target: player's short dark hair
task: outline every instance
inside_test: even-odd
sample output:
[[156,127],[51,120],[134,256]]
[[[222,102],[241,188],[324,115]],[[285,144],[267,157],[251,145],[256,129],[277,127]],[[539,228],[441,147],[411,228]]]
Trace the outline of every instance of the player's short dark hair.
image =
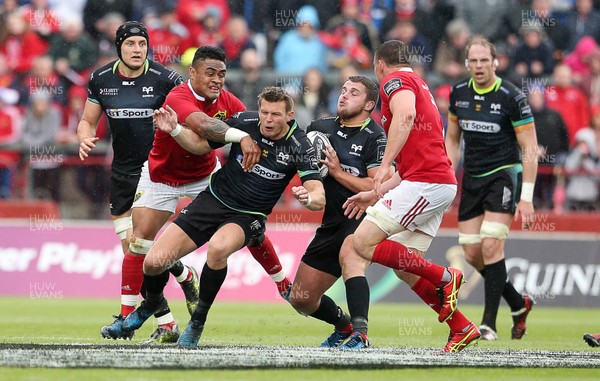
[[263,89],[263,91],[259,94],[258,99],[258,105],[260,109],[262,99],[271,103],[281,102],[285,103],[286,112],[291,112],[294,107],[294,102],[292,97],[281,87],[270,86]]
[[227,64],[225,52],[221,47],[205,45],[198,48],[195,53],[192,62],[192,66],[194,66],[200,61],[211,59],[217,60]]
[[470,51],[471,46],[476,45],[480,45],[489,48],[491,55],[492,55],[492,59],[496,59],[497,58],[497,54],[495,45],[485,38],[483,37],[476,37],[471,40],[470,40],[465,48],[465,56],[468,57],[469,49]]
[[405,43],[399,40],[388,40],[379,46],[375,53],[375,59],[383,61],[386,65],[391,66],[410,66],[410,57],[408,49]]
[[354,83],[360,83],[364,85],[367,90],[367,94],[366,101],[372,101],[376,103],[378,102],[379,92],[378,85],[373,81],[365,76],[361,75],[354,75],[356,76],[351,76],[347,79]]

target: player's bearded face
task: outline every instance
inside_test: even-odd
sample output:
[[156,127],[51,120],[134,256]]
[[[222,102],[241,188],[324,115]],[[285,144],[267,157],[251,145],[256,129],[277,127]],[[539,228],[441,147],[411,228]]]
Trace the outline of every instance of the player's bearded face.
[[471,76],[479,88],[483,88],[491,86],[496,79],[493,64],[493,59],[489,48],[482,45],[472,45],[469,50],[467,61],[467,67]]
[[121,51],[122,59],[123,63],[128,67],[133,70],[137,70],[143,66],[147,57],[147,53],[148,49],[147,42],[145,38],[140,36],[133,36],[126,39],[123,43],[121,47]]
[[366,90],[362,84],[348,81],[342,86],[342,91],[338,99],[337,110],[337,115],[344,120],[349,120],[359,115],[365,107],[366,97]]
[[212,59],[206,59],[208,60],[199,61],[195,66],[190,68],[190,77],[194,91],[200,95],[210,100],[213,100],[217,99],[224,86],[226,70],[226,66],[224,62]]
[[289,130],[288,122],[293,118],[294,111],[286,112],[285,102],[282,101],[278,102],[269,102],[262,99],[259,109],[260,127],[260,131],[262,135],[272,140],[277,140],[286,135]]

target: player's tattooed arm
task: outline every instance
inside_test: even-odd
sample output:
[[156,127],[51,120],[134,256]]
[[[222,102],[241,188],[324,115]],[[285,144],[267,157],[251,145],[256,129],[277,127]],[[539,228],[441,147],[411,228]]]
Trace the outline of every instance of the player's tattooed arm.
[[225,140],[225,134],[230,127],[224,122],[218,119],[210,117],[204,113],[200,112],[195,112],[186,117],[186,125],[194,132],[203,138],[214,142],[223,143],[227,143]]
[[242,150],[242,166],[246,172],[250,172],[254,166],[260,161],[260,155],[262,151],[254,141],[250,135],[243,131],[229,126],[221,120],[211,117],[201,112],[195,112],[186,117],[186,125],[194,132],[204,139],[220,143],[239,143]]

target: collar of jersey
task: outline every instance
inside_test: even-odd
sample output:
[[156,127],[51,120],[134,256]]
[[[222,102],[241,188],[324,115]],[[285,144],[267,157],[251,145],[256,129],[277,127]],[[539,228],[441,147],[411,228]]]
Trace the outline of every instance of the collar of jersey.
[[[206,102],[206,98],[203,97],[197,94],[193,89],[191,84],[191,80],[189,79],[188,78],[187,84],[190,90],[195,97],[197,99],[204,102],[205,100]],[[214,103],[218,100],[216,99],[211,103]]]
[[[113,75],[116,71],[117,72],[118,65],[121,60],[119,59],[117,59],[114,64],[112,70],[113,68]],[[144,69],[144,74],[148,71],[149,67],[149,60],[147,59],[145,60]]]
[[[360,127],[361,132],[371,121],[371,119],[369,116],[362,124]],[[337,115],[336,119],[341,126],[352,128],[357,126],[348,126],[342,123],[341,119]]]
[[502,79],[498,77],[497,77],[495,82],[490,86],[486,88],[482,89],[475,88],[475,84],[472,78],[468,80],[470,81],[469,82],[468,86],[473,88],[473,89],[476,93],[480,95],[485,94],[492,91],[497,91],[501,85],[502,81]]
[[412,68],[410,67],[403,67],[396,70],[399,71],[413,72]]

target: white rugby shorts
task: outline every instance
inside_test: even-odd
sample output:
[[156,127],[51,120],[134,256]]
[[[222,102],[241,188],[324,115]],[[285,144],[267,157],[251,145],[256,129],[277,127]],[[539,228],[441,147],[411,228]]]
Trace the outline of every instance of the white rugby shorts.
[[457,192],[457,186],[453,184],[441,184],[418,182],[403,180],[398,186],[390,190],[373,206],[368,208],[366,219],[374,223],[389,236],[405,230],[413,231],[419,230],[433,237],[436,235],[442,220],[444,212],[449,208]]
[[[143,207],[155,210],[175,212],[180,199],[186,197],[195,199],[197,195],[208,187],[210,175],[199,181],[185,184],[175,187],[166,184],[153,182],[150,178],[147,160],[144,164],[132,207],[133,208],[139,208]],[[214,173],[222,167],[217,158],[216,165],[211,174]]]

